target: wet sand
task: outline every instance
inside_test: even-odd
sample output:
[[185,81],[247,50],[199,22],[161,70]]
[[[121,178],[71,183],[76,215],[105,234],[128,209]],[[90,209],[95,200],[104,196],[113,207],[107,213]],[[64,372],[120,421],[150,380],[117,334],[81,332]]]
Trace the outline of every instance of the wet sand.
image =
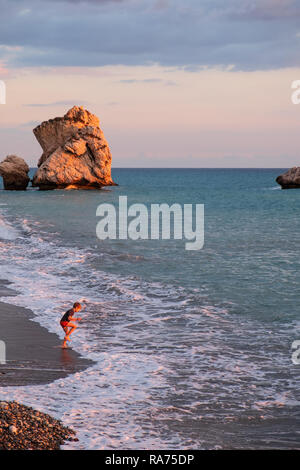
[[[83,370],[93,365],[92,361],[83,358],[72,349],[61,350],[62,339],[57,336],[35,322],[31,321],[34,316],[33,312],[29,309],[15,306],[5,302],[0,302],[0,340],[5,342],[5,355],[6,359],[5,363],[0,364],[0,386],[33,385],[45,384]],[[0,296],[7,296],[9,301],[9,296],[15,296],[17,293],[8,287],[9,283],[4,280],[0,280]]]

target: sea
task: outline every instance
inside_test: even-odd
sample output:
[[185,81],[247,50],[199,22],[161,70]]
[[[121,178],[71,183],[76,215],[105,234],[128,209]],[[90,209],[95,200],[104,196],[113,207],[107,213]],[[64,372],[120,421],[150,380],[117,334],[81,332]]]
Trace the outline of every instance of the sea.
[[[300,339],[299,304],[300,190],[281,190],[274,179],[287,169],[112,169],[113,179],[119,186],[87,191],[39,191],[31,187],[25,192],[0,190],[0,278],[10,280],[19,294],[8,299],[10,303],[29,307],[34,313],[34,321],[63,337],[59,322],[62,315],[76,300],[85,304],[79,328],[73,333],[71,346],[84,357],[92,359],[95,363],[87,369],[46,385],[0,388],[0,399],[17,400],[51,414],[76,430],[79,441],[65,444],[68,449],[300,449],[300,421],[299,364],[292,362],[292,343]],[[128,204],[142,203],[150,209],[151,204],[204,204],[204,246],[198,250],[185,250],[185,240],[117,239],[99,240],[96,235],[98,205],[106,203],[118,208],[119,196],[127,196]]]

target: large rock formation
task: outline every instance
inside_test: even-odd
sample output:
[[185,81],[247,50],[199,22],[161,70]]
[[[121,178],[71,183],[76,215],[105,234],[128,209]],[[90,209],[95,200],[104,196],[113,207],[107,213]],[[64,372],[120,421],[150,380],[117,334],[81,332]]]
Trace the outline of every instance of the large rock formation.
[[7,190],[26,190],[30,179],[28,175],[29,167],[25,161],[21,158],[17,156],[13,155],[8,155],[0,165],[0,174],[3,178],[4,188]]
[[63,116],[44,122],[33,130],[35,135],[43,150],[43,153],[38,163],[38,169],[33,179],[33,185],[43,189],[65,188],[67,189],[80,188],[87,189],[116,184],[111,179],[111,153],[107,142],[102,131],[99,126],[99,119],[88,111],[80,107],[75,106]]
[[294,167],[290,169],[285,173],[281,175],[276,178],[276,182],[281,185],[282,189],[299,188],[300,188],[300,167]]

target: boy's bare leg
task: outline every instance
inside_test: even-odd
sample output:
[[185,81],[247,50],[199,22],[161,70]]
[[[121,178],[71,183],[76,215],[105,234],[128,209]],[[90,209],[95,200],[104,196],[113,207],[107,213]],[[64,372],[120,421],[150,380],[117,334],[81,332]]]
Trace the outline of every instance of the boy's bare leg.
[[[62,346],[63,350],[65,348],[67,348],[67,340],[65,335]],[[66,332],[66,329],[65,330]]]
[[65,338],[66,340],[70,341],[70,340],[69,336],[74,332],[77,327],[76,325],[72,324],[70,324],[69,327],[68,333],[67,331],[66,334]]
[[65,335],[62,346],[62,348],[67,348],[68,333],[68,329],[67,325],[64,329]]
[[69,332],[71,329],[70,327],[70,330],[67,326],[65,329],[65,336],[64,340],[66,341],[69,340],[70,342],[69,336]]

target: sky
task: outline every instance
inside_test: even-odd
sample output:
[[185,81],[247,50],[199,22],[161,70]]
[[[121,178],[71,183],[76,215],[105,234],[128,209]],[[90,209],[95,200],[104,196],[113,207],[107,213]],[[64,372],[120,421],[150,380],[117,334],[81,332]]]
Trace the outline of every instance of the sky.
[[299,136],[300,106],[292,102],[292,82],[300,79],[300,0],[135,0],[0,0],[1,23],[0,32],[0,78],[6,85],[6,104],[0,104],[0,161],[8,154],[17,154],[34,167],[42,151],[31,130],[42,121],[65,114],[73,105],[81,105],[98,116],[112,153],[112,165],[117,167],[288,167],[299,165]]

